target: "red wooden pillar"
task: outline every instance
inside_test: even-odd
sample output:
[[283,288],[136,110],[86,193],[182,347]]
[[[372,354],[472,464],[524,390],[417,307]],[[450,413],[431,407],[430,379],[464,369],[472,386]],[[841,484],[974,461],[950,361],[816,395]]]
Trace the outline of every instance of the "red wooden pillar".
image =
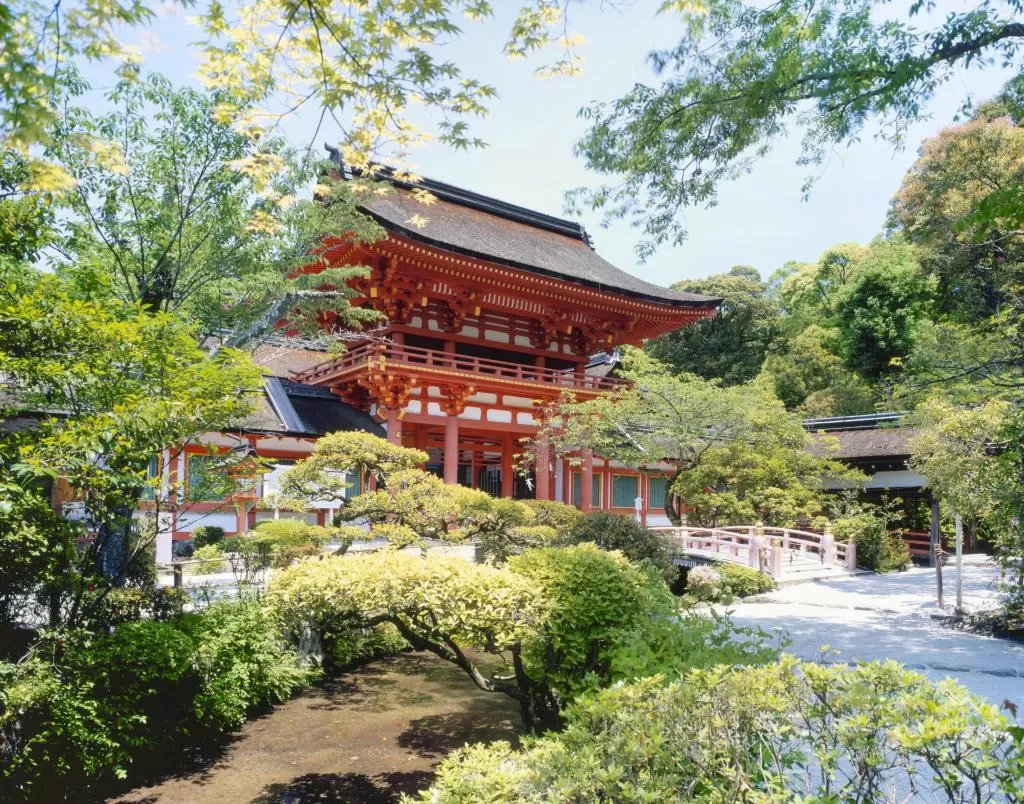
[[458,478],[459,445],[458,436],[458,416],[454,414],[448,414],[445,425],[443,462],[444,470],[444,482],[451,485],[457,484]]
[[504,498],[512,498],[514,494],[513,457],[513,437],[507,434],[504,436],[501,460],[501,496]]
[[541,500],[551,500],[550,489],[550,445],[546,434],[541,434],[537,441],[537,455],[535,471],[536,499]]
[[581,474],[581,511],[584,513],[590,513],[593,509],[593,454],[589,449],[583,451],[583,468]]
[[386,423],[387,439],[390,443],[401,446],[402,442],[401,427],[401,423],[398,410],[389,408],[386,414]]
[[611,472],[610,461],[606,458],[603,462],[603,492],[602,496],[603,502],[601,510],[611,511],[613,506],[612,485],[612,476]]

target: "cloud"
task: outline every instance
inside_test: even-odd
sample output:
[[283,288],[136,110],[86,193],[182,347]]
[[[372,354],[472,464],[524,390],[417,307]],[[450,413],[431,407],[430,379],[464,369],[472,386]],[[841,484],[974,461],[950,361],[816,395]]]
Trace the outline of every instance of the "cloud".
[[170,47],[151,31],[147,30],[143,30],[140,34],[139,49],[143,54],[158,55],[169,51]]

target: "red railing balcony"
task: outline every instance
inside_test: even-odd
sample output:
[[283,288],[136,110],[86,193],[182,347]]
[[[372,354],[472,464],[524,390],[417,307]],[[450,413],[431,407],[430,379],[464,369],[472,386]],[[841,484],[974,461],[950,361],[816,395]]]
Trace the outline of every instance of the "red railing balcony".
[[425,373],[442,372],[449,375],[455,371],[477,381],[494,380],[538,386],[558,390],[598,393],[611,390],[621,385],[622,381],[615,378],[578,374],[571,370],[562,370],[478,357],[386,342],[373,342],[358,345],[336,358],[293,374],[294,381],[311,384],[332,384],[375,366],[406,369],[413,373]]

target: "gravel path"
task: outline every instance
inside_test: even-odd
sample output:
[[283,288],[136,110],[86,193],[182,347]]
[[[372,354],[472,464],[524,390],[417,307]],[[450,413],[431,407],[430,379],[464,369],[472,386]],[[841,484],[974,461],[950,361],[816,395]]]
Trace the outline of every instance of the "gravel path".
[[[792,641],[786,650],[802,659],[821,660],[823,646],[829,646],[828,661],[895,659],[935,680],[949,676],[998,705],[1007,699],[1024,706],[1024,644],[953,630],[935,618],[941,614],[935,599],[935,570],[923,568],[890,575],[866,575],[791,586],[733,605],[733,620],[739,624],[759,626],[765,630],[782,629]],[[971,611],[995,606],[994,583],[999,576],[996,566],[972,555],[964,570],[964,606]],[[943,574],[947,606],[954,601],[956,571],[946,566]]]

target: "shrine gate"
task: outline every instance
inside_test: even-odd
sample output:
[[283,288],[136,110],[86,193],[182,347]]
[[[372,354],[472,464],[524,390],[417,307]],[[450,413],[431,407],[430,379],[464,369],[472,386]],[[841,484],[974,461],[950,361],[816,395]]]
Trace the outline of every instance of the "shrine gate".
[[388,177],[395,191],[373,198],[362,207],[388,232],[386,239],[368,245],[340,239],[329,241],[325,260],[332,266],[369,265],[370,275],[351,281],[363,303],[386,316],[387,328],[351,345],[344,355],[293,374],[294,381],[328,387],[345,402],[372,413],[384,424],[390,441],[424,450],[431,456],[429,467],[450,483],[463,483],[501,496],[564,500],[588,510],[633,508],[633,496],[656,503],[669,467],[652,465],[646,474],[632,471],[596,456],[580,454],[577,471],[553,457],[543,443],[537,444],[536,474],[526,483],[512,469],[523,442],[536,436],[543,415],[569,390],[581,401],[612,389],[619,380],[607,375],[609,356],[618,345],[633,345],[714,314],[719,300],[662,288],[624,272],[597,255],[583,226],[425,178],[414,186],[437,199],[427,206],[413,198],[410,184]]

